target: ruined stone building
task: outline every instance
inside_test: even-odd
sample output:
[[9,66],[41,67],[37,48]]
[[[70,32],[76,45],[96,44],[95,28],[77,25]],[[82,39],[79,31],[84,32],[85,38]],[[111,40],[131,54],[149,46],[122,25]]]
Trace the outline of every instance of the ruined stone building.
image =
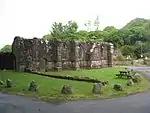
[[112,59],[111,44],[109,43],[104,42],[84,41],[63,40],[53,39],[49,40],[49,41],[42,39],[35,38],[31,39],[26,39],[19,37],[15,37],[14,40],[12,47],[12,50],[16,58],[15,63],[15,67],[17,71],[23,71],[27,70],[38,71],[42,70],[43,71],[67,69],[91,68],[95,68],[108,67],[112,66]]

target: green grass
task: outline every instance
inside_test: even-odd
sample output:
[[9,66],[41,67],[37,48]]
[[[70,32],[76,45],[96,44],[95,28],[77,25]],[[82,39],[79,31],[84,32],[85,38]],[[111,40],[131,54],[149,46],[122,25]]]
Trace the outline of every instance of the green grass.
[[111,68],[112,67],[108,68],[96,69],[87,70],[85,69],[77,71],[73,71],[69,70],[56,72],[45,72],[48,74],[64,75],[77,76],[85,76],[99,79],[109,81],[112,83],[121,82],[119,81],[124,81],[123,79],[121,80],[115,79],[115,74],[119,73],[120,70],[124,70],[124,68],[120,67],[113,67]]
[[[106,86],[105,85],[101,94],[97,95],[92,94],[92,88],[93,84],[92,83],[73,81],[67,80],[63,80],[46,77],[32,74],[26,73],[22,73],[10,71],[0,71],[2,81],[6,81],[7,78],[10,78],[13,82],[13,87],[9,89],[2,86],[0,86],[0,89],[9,92],[18,93],[22,93],[28,96],[31,96],[38,97],[41,99],[47,100],[56,99],[85,99],[102,98],[106,98],[119,96],[123,96],[134,93],[143,91],[147,89],[148,89],[149,84],[147,80],[143,77],[141,78],[143,79],[141,83],[140,84],[136,84],[133,86],[126,86],[126,79],[119,79],[114,75],[119,72],[118,71],[124,69],[116,67],[112,68],[96,69],[90,70],[70,71],[55,72],[51,72],[51,73],[56,74],[66,75],[75,76],[89,76],[94,78],[98,78],[102,80],[106,80],[109,81],[110,85]],[[60,93],[63,85],[66,85],[64,84],[71,85],[73,88],[73,94],[71,95],[63,95]],[[39,86],[39,88],[38,92],[28,92],[28,87],[29,83],[33,80],[35,80]],[[124,91],[120,92],[118,92],[113,90],[113,84],[115,84],[116,83],[121,83],[124,87]]]

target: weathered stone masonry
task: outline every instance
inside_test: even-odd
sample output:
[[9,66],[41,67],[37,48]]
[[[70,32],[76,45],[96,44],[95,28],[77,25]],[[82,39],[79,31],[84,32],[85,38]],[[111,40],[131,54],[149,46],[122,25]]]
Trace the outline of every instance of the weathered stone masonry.
[[26,39],[19,37],[15,37],[12,48],[12,50],[16,57],[16,70],[19,71],[31,70],[34,71],[46,71],[50,70],[67,69],[89,68],[95,68],[108,67],[112,66],[112,59],[111,46],[109,43],[103,42],[83,41],[74,41],[72,40],[70,41],[53,39],[48,41],[47,40],[35,38],[31,39]]

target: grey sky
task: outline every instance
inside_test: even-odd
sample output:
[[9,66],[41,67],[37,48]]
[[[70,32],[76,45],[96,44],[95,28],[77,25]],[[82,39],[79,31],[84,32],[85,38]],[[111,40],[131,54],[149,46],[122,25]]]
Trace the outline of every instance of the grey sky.
[[11,44],[15,36],[21,36],[27,38],[37,37],[41,38],[43,35],[48,33],[52,23],[56,21],[57,22],[66,22],[70,20],[73,20],[77,22],[80,28],[81,29],[85,29],[84,24],[86,22],[89,20],[93,21],[95,20],[97,15],[99,15],[100,21],[100,29],[102,29],[107,26],[112,25],[118,28],[119,28],[123,27],[126,23],[133,19],[138,17],[142,18],[146,18],[149,19],[150,17],[150,13],[149,1],[147,0],[0,0],[0,48],[6,44]]

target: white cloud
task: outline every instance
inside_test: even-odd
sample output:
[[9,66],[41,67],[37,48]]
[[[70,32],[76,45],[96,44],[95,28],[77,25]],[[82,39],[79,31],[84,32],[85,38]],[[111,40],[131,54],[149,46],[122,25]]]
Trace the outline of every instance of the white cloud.
[[70,20],[74,20],[75,21],[79,24],[80,28],[80,29],[84,28],[84,23],[88,21],[88,20],[92,20],[93,21],[96,17],[98,14],[100,18],[100,25],[101,29],[109,25],[112,25],[118,28],[122,27],[123,26],[128,22],[133,19],[137,17],[146,18],[150,18],[149,11],[150,13],[149,1],[147,0],[4,0],[0,0],[0,40],[1,38],[0,44],[0,48],[6,44],[11,44],[13,40],[13,38],[17,35],[22,36],[27,38],[38,37],[42,37],[43,35],[48,33],[52,23],[56,21],[59,22],[66,22]]

